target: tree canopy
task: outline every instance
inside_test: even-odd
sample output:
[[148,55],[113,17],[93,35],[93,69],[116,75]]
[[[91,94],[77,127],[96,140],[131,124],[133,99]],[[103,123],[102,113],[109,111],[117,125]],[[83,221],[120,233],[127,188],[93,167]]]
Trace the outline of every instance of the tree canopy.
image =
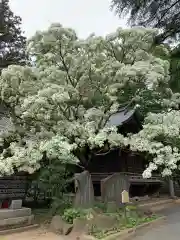
[[157,37],[158,42],[162,42],[167,39],[174,39],[179,38],[180,30],[180,0],[112,0],[111,5],[112,9],[121,17],[125,15],[128,16],[129,25],[134,26],[141,25],[141,26],[157,28],[163,30],[163,33]]
[[[169,76],[169,62],[152,54],[152,47],[156,31],[144,28],[124,29],[119,29],[115,32],[104,37],[97,37],[92,35],[83,40],[79,39],[73,29],[64,28],[59,24],[52,24],[47,31],[37,33],[28,43],[28,51],[35,59],[33,67],[25,66],[10,66],[2,71],[0,79],[0,97],[7,108],[13,124],[10,129],[1,133],[1,144],[3,145],[5,141],[9,143],[0,155],[0,174],[11,174],[16,169],[32,172],[39,168],[44,154],[51,162],[55,159],[62,163],[72,163],[85,165],[88,160],[102,148],[106,150],[127,145],[127,139],[120,135],[115,127],[108,127],[106,123],[111,115],[117,111],[121,105],[127,105],[133,109],[138,103],[144,110],[147,106],[168,106],[173,94],[168,88]],[[167,49],[161,49],[168,55]]]
[[20,27],[21,23],[21,19],[19,16],[15,16],[13,12],[11,10],[9,6],[9,0],[1,0],[0,3],[0,69],[5,68],[10,65],[15,64],[24,64],[25,62],[25,49],[26,39],[22,34],[21,28]]

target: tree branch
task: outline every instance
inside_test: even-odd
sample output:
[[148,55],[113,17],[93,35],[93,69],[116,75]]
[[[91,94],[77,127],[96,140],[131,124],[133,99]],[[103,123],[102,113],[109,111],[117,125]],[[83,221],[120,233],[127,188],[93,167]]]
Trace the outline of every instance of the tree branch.
[[64,57],[61,50],[61,43],[60,45],[60,52],[59,52],[62,63],[67,74],[68,80],[69,78],[69,81],[73,87],[74,85],[73,81],[69,73],[69,69],[67,65],[66,64],[65,59],[64,61]]

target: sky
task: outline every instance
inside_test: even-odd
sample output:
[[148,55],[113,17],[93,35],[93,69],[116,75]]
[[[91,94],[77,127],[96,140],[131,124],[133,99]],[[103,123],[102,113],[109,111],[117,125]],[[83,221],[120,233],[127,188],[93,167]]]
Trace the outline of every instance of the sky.
[[70,27],[76,30],[79,37],[84,38],[88,36],[89,34],[94,33],[98,35],[104,35],[114,31],[119,27],[124,27],[126,22],[125,20],[121,20],[110,11],[110,0],[10,0],[10,4],[11,8],[15,14],[21,16],[22,20],[22,28],[28,38],[32,36],[37,30],[43,30],[48,28],[51,23],[61,23],[65,27]]

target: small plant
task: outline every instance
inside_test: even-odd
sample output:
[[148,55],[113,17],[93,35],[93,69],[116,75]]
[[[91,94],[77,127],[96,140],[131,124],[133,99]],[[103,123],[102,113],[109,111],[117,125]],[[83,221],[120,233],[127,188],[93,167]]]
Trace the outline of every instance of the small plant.
[[64,196],[65,197],[59,198],[55,198],[54,196],[51,206],[51,211],[52,215],[62,215],[64,213],[65,209],[67,209],[71,208],[72,204],[71,200],[68,198]]
[[119,232],[119,227],[116,227],[116,226],[110,229],[103,230],[98,228],[96,225],[92,225],[88,230],[88,234],[97,238],[98,239],[102,239],[107,236],[111,234],[111,233],[115,233]]
[[126,208],[127,210],[132,211],[137,211],[137,206],[135,205],[127,205]]
[[81,209],[70,208],[65,210],[63,215],[62,218],[67,222],[71,224],[72,224],[74,219],[81,218],[86,216],[86,212]]

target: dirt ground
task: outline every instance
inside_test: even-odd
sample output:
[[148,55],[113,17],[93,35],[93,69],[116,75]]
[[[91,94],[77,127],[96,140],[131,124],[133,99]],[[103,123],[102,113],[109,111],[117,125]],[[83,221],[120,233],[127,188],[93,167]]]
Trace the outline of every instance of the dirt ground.
[[52,233],[46,231],[42,229],[35,229],[37,230],[28,231],[26,232],[13,234],[4,236],[0,236],[0,240],[37,240],[35,239],[40,240],[65,240],[65,239],[67,240],[67,238],[58,236]]

